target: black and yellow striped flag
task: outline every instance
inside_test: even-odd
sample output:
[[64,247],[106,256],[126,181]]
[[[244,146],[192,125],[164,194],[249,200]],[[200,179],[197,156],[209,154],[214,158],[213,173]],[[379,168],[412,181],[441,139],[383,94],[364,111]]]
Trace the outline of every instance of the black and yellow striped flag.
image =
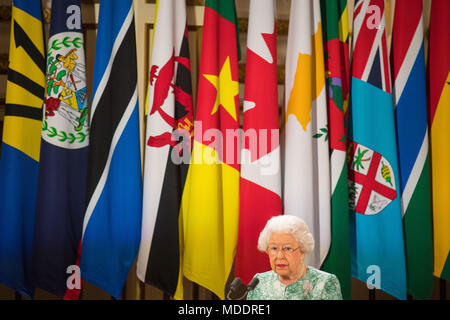
[[42,111],[45,83],[45,66],[41,0],[14,0],[12,14],[8,77],[6,93],[6,106],[0,164],[0,282],[28,297],[32,297],[34,291],[30,275],[30,266],[33,232],[41,131]]

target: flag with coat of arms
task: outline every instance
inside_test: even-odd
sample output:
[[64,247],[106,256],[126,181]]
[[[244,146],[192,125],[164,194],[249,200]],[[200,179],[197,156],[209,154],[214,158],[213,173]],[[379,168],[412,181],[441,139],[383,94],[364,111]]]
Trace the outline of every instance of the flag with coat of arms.
[[48,43],[46,81],[47,86],[44,107],[37,197],[33,249],[32,272],[35,285],[60,297],[77,298],[80,286],[76,284],[69,289],[66,285],[73,265],[79,265],[79,251],[86,198],[86,182],[89,136],[87,93],[85,70],[84,40],[83,38],[80,0],[60,0],[53,2],[50,29],[50,37]]
[[399,183],[399,177],[394,112],[391,90],[391,80],[386,38],[384,0],[360,0],[355,2],[353,26],[353,55],[351,64],[351,89],[349,131],[348,162],[350,221],[350,236],[352,260],[352,276],[400,299],[406,299],[406,282],[405,259]]

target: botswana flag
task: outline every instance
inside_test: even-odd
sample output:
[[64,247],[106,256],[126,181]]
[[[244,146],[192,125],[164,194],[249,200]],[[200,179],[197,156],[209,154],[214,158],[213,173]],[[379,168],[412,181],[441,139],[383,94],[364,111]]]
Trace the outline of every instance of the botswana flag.
[[63,298],[68,289],[80,289],[72,286],[68,288],[67,281],[73,266],[77,264],[78,248],[80,244],[86,198],[85,194],[89,138],[88,115],[86,92],[85,63],[80,0],[61,0],[53,2],[47,57],[45,111],[43,117],[41,148],[33,246],[32,273],[35,285]]
[[83,279],[95,285],[119,299],[130,268],[135,260],[140,240],[142,205],[142,189],[137,88],[136,44],[133,8],[131,0],[109,0],[100,3],[94,74],[94,93],[91,112],[90,145],[88,168],[87,199],[88,203],[84,220],[81,253],[81,274]]
[[180,256],[179,227],[178,223],[181,199],[189,164],[193,123],[192,89],[191,85],[188,35],[186,25],[186,6],[184,0],[165,0],[159,2],[155,31],[147,102],[148,108],[145,156],[143,208],[142,219],[142,233],[137,266],[137,274],[140,280],[150,284],[173,296],[177,290],[182,293],[182,276],[180,276]]

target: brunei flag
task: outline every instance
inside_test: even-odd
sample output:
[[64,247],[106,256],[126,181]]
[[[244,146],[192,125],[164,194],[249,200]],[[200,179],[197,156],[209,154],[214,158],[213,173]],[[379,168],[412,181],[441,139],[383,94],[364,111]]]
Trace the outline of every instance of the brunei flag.
[[322,270],[335,274],[339,279],[344,299],[351,299],[351,276],[349,240],[348,186],[346,156],[348,117],[349,79],[348,15],[347,0],[330,1],[321,0],[321,11],[324,28],[324,44],[326,73],[328,124],[330,155],[331,190],[331,245],[327,257],[322,266]]
[[119,299],[130,268],[133,264],[138,250],[141,230],[142,204],[142,187],[137,86],[136,44],[133,6],[131,0],[110,0],[100,2],[94,74],[93,99],[90,117],[90,141],[87,180],[87,206],[83,226],[81,254],[81,275],[83,279],[95,285]]
[[45,60],[41,5],[41,0],[15,0],[13,3],[11,29],[8,78],[6,92],[6,107],[0,165],[0,282],[28,297],[32,297],[34,293],[31,277],[31,264],[36,194],[38,174],[42,113],[45,85]]
[[204,23],[200,68],[196,121],[194,131],[193,151],[182,201],[182,212],[184,240],[183,273],[187,278],[207,288],[223,299],[225,286],[232,267],[236,249],[239,208],[239,165],[238,161],[239,141],[239,120],[237,24],[234,0],[207,0],[205,4]]
[[[64,297],[68,289],[67,278],[73,270],[71,266],[76,265],[85,209],[85,198],[88,149],[89,140],[86,76],[80,0],[61,0],[53,2],[47,56],[45,109],[43,119],[38,188],[33,246],[32,273],[36,286],[44,289],[60,297]],[[75,287],[71,285],[71,289],[81,289]]]
[[433,0],[431,8],[428,63],[428,102],[431,150],[432,183],[433,197],[432,195],[434,243],[434,276],[450,281],[450,238],[449,234],[450,226],[450,151],[449,147],[450,131],[450,32],[448,25],[448,14],[450,10],[450,2],[446,0]]
[[384,0],[360,0],[355,2],[353,26],[353,51],[351,71],[351,103],[350,108],[348,160],[350,222],[352,265],[352,276],[372,286],[382,290],[400,299],[406,299],[406,281],[405,260],[400,195],[400,186],[397,153],[394,111],[392,100],[390,70],[386,38]]
[[150,111],[147,118],[144,177],[144,187],[141,240],[137,265],[137,274],[139,279],[160,289],[173,297],[178,286],[182,284],[182,276],[179,276],[181,255],[179,237],[179,214],[182,194],[188,170],[191,150],[191,135],[193,128],[193,110],[188,37],[186,23],[186,9],[185,0],[164,0],[158,2],[157,22],[155,28],[147,105]]
[[396,2],[393,30],[391,55],[393,79],[393,91],[395,106],[396,126],[400,176],[400,185],[405,241],[408,293],[417,298],[429,299],[433,288],[433,263],[431,213],[430,166],[428,152],[428,134],[426,94],[424,46],[424,33],[421,0],[401,1]]
[[302,218],[310,228],[315,240],[315,250],[305,257],[305,263],[317,268],[321,266],[328,253],[331,241],[330,217],[331,201],[329,142],[325,75],[320,0],[310,1],[292,1],[290,15],[286,62],[285,95],[286,99],[285,110],[284,181],[284,213]]
[[279,132],[277,72],[277,53],[275,19],[276,15],[274,0],[251,0],[250,6],[246,67],[246,81],[243,122],[244,133],[241,157],[240,202],[239,231],[236,257],[235,274],[247,283],[252,279],[255,273],[264,272],[271,269],[266,255],[257,250],[257,244],[259,235],[269,218],[282,213],[281,202],[281,182]]

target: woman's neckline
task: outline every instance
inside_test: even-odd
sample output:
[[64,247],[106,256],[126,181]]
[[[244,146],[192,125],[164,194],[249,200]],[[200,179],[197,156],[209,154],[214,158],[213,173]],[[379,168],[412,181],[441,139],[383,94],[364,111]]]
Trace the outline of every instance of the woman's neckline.
[[296,280],[289,284],[286,284],[281,281],[279,275],[274,272],[277,279],[283,286],[287,287],[292,285],[298,282],[305,280],[306,276],[308,273],[310,269],[309,266],[305,265],[305,270],[301,276]]

